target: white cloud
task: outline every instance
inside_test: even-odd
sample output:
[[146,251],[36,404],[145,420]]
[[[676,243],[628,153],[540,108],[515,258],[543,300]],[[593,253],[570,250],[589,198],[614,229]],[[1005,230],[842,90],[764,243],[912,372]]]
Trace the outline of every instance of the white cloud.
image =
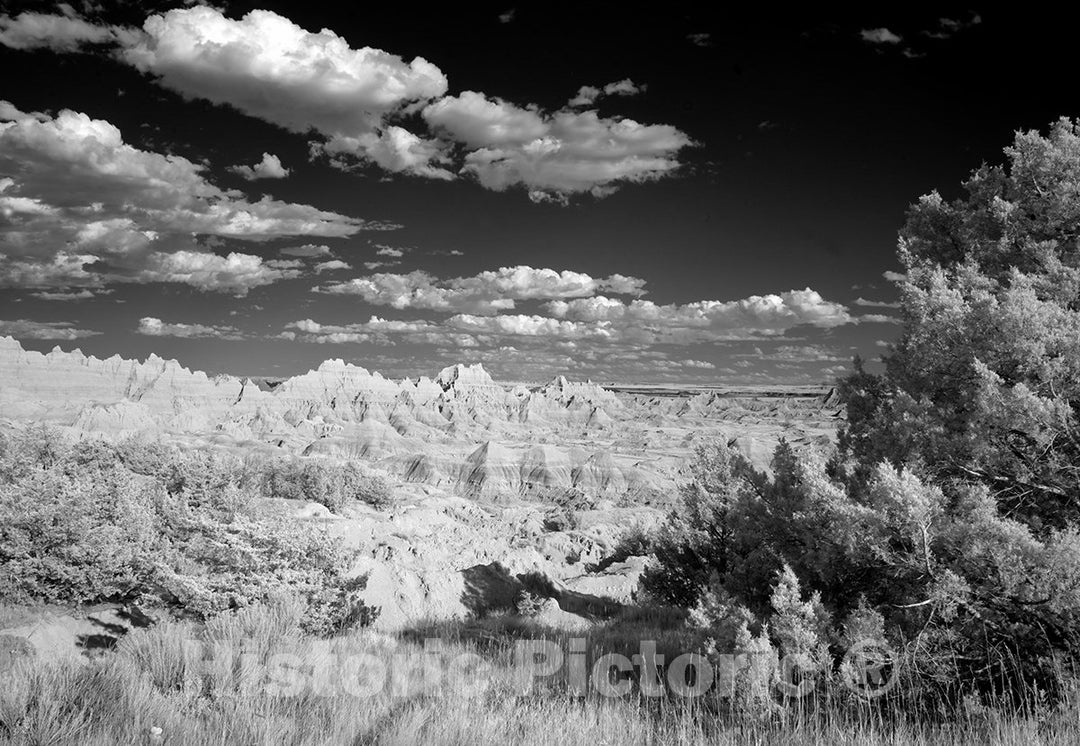
[[711,46],[711,33],[692,33],[687,35],[687,39],[696,46],[703,47],[707,47]]
[[866,314],[856,318],[858,323],[876,323],[897,324],[901,324],[902,322],[899,318],[892,316],[880,314]]
[[271,260],[266,260],[265,264],[274,269],[282,269],[286,270],[297,269],[303,269],[306,265],[301,259],[273,259]]
[[902,37],[896,34],[887,28],[882,27],[873,29],[864,29],[860,31],[860,35],[863,41],[874,44],[898,44],[902,41]]
[[574,107],[591,105],[599,98],[602,92],[599,88],[592,86],[585,85],[580,87],[577,94],[573,98],[568,101],[568,106]]
[[351,265],[343,261],[337,259],[318,263],[314,267],[316,273],[320,274],[325,271],[346,270],[351,269]]
[[87,270],[86,266],[98,261],[98,256],[85,254],[74,255],[60,251],[45,261],[12,259],[0,254],[0,287],[42,288],[74,286],[96,287],[102,282],[102,278],[93,272]]
[[214,7],[198,6],[152,15],[144,22],[145,39],[123,51],[126,59],[138,69],[158,77],[162,84],[187,96],[230,105],[244,112],[302,134],[313,128],[328,136],[341,135],[353,136],[378,129],[383,116],[407,103],[443,95],[447,88],[447,79],[437,67],[418,56],[409,63],[394,54],[368,47],[352,50],[347,41],[327,28],[313,34],[272,11],[253,10],[239,20],[229,19]]
[[307,258],[314,258],[327,256],[331,255],[330,247],[323,245],[305,244],[300,246],[283,248],[278,252],[288,256]]
[[341,325],[329,324],[322,324],[310,319],[291,322],[286,325],[286,329],[295,329],[297,332],[287,331],[283,333],[296,338],[298,332],[302,335],[301,341],[336,344],[365,342],[378,339],[385,344],[393,344],[385,335],[407,335],[411,341],[430,344],[438,339],[439,326],[430,322],[420,320],[412,321],[387,320],[373,315],[368,322]]
[[[418,56],[410,62],[390,53],[369,47],[355,49],[328,28],[313,34],[272,11],[254,10],[235,21],[213,7],[200,5],[149,16],[141,29],[112,33],[89,24],[75,35],[96,35],[115,43],[117,57],[184,96],[224,104],[299,134],[317,133],[319,139],[310,143],[312,155],[325,155],[333,165],[349,170],[358,164],[374,164],[387,171],[445,180],[472,173],[485,188],[501,191],[520,184],[534,201],[566,202],[569,195],[589,192],[597,197],[609,196],[619,184],[653,180],[670,174],[679,166],[678,151],[692,144],[690,138],[671,125],[645,125],[622,117],[600,118],[594,112],[544,111],[535,106],[520,106],[470,91],[447,97],[448,81],[438,67]],[[644,89],[627,79],[584,90],[591,101],[601,95],[631,95]],[[434,138],[410,131],[399,125],[400,117],[420,111]],[[54,43],[60,48],[67,33],[56,23]]]
[[467,314],[459,314],[449,318],[445,323],[450,327],[473,334],[492,334],[497,335],[557,337],[561,339],[612,338],[613,334],[604,321],[598,324],[587,324],[535,315],[509,315],[479,316]]
[[957,33],[981,24],[982,20],[981,16],[976,13],[971,13],[968,19],[960,19],[945,17],[938,18],[938,26],[936,30],[927,30],[922,33],[929,38],[941,40],[948,39]]
[[205,291],[229,292],[242,297],[254,288],[299,275],[298,270],[274,268],[255,255],[233,252],[224,257],[212,253],[188,251],[179,251],[169,254],[156,253],[150,256],[147,268],[141,272],[138,279],[144,282],[162,282],[183,283]]
[[757,349],[753,357],[766,359],[772,361],[801,362],[848,362],[852,356],[832,348],[814,345],[782,345],[767,354]]
[[284,168],[278,156],[264,152],[261,161],[253,166],[241,165],[230,166],[227,170],[238,175],[247,180],[266,179],[281,179],[286,177],[290,174],[290,169]]
[[266,197],[252,203],[236,190],[222,190],[204,178],[204,167],[184,158],[141,150],[125,143],[119,130],[110,123],[65,109],[55,116],[23,113],[7,102],[0,102],[0,171],[11,175],[0,180],[0,232],[6,253],[0,264],[0,283],[18,286],[100,285],[105,282],[140,280],[151,258],[156,266],[162,265],[161,256],[182,251],[181,262],[196,254],[212,257],[196,240],[198,235],[259,241],[288,236],[349,236],[366,227],[363,221],[301,204],[283,202]]
[[86,288],[75,291],[42,291],[31,293],[31,296],[40,300],[51,301],[73,301],[88,300],[97,297],[102,294],[106,294],[110,291],[104,291],[94,292]]
[[20,339],[72,340],[101,334],[101,332],[77,328],[73,322],[41,322],[23,319],[17,320],[0,320],[0,335],[9,336]]
[[891,308],[895,309],[900,307],[900,303],[896,302],[869,300],[859,297],[852,301],[854,305],[865,307]]
[[511,23],[514,19],[516,11],[516,8],[512,8],[498,15],[499,16],[500,23],[505,24]]
[[628,337],[678,343],[780,334],[792,327],[804,324],[826,328],[852,323],[854,319],[843,305],[825,300],[818,292],[808,288],[732,301],[699,301],[681,305],[675,304],[659,305],[647,300],[634,300],[629,303],[601,296],[564,301],[551,301],[544,307],[555,317],[596,324],[614,324],[623,339]]
[[395,258],[399,258],[403,257],[407,250],[382,244],[375,244],[377,250],[376,255]]
[[50,49],[57,52],[74,52],[87,45],[116,43],[122,41],[131,41],[134,35],[131,30],[119,27],[95,25],[72,15],[62,15],[24,12],[15,17],[0,16],[0,44],[10,48],[23,50],[40,49]]
[[253,10],[237,21],[210,7],[201,6],[152,15],[145,21],[142,40],[125,48],[122,56],[137,69],[157,77],[161,84],[186,96],[225,104],[299,134],[315,129],[326,141],[314,143],[314,151],[327,154],[336,165],[348,166],[347,156],[374,163],[386,170],[442,179],[453,179],[455,174],[437,165],[445,161],[440,143],[422,138],[397,125],[386,125],[386,117],[412,103],[432,99],[447,92],[447,79],[437,67],[419,56],[408,62],[395,55],[372,47],[351,48],[346,40],[327,28],[313,34],[273,11]]
[[[639,357],[657,353],[644,348],[658,344],[689,346],[733,340],[777,339],[790,329],[802,325],[826,328],[868,320],[852,317],[844,306],[824,300],[816,291],[809,289],[729,301],[703,301],[681,305],[660,305],[638,299],[628,303],[601,296],[552,301],[544,305],[551,316],[532,314],[496,314],[509,304],[485,304],[475,296],[453,298],[457,306],[475,304],[478,312],[459,312],[437,323],[427,320],[392,322],[372,317],[372,322],[342,326],[324,326],[310,320],[289,325],[304,333],[322,335],[320,341],[362,341],[375,333],[404,335],[405,342],[439,344],[441,334],[467,334],[484,347],[506,344],[507,339],[533,340],[537,344],[567,345],[585,357],[602,348],[609,354],[620,349]],[[452,304],[446,297],[409,295],[404,289],[399,297],[388,293],[382,302],[397,308],[445,310]],[[779,347],[775,356],[781,360],[837,361],[845,359],[810,346],[800,347]],[[576,342],[587,342],[591,347],[576,347]]]
[[904,282],[907,278],[906,274],[889,270],[882,273],[883,278],[890,282],[897,283]]
[[368,303],[402,309],[409,308],[438,311],[488,314],[515,308],[515,302],[525,300],[587,297],[599,291],[641,295],[645,281],[617,274],[607,278],[594,278],[587,274],[565,270],[535,269],[524,265],[482,272],[473,276],[441,280],[426,272],[416,271],[405,274],[381,273],[320,287],[319,292],[358,296]]
[[429,125],[445,135],[473,149],[465,157],[462,171],[473,174],[484,187],[498,192],[521,184],[531,193],[564,195],[589,192],[604,197],[621,183],[653,180],[669,174],[680,165],[676,157],[679,150],[692,144],[689,137],[671,125],[643,125],[630,119],[600,118],[595,111],[574,112],[567,109],[548,114],[535,107],[521,107],[497,98],[491,99],[480,93],[467,91],[457,96],[447,96],[426,107],[423,114]]
[[456,179],[454,173],[436,164],[447,164],[450,159],[444,153],[445,145],[435,140],[425,140],[400,127],[392,125],[387,127],[380,133],[364,133],[354,137],[335,135],[325,143],[313,146],[313,153],[320,153],[328,155],[332,164],[345,170],[352,168],[354,163],[340,156],[352,156],[364,162],[372,162],[390,172],[400,172],[444,180]]
[[164,322],[160,319],[153,317],[143,317],[138,322],[137,333],[149,336],[163,336],[185,338],[216,338],[230,340],[241,339],[243,335],[233,326],[210,326],[198,324],[176,323]]
[[645,91],[648,86],[635,84],[631,79],[624,79],[606,85],[601,88],[592,86],[582,86],[575,97],[568,102],[568,106],[574,107],[587,106],[591,105],[603,96],[610,96],[614,95],[625,96],[636,95]]

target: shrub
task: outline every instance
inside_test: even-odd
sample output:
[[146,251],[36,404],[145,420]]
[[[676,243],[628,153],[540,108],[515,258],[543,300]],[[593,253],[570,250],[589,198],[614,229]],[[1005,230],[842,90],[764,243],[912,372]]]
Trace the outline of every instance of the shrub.
[[[365,579],[349,577],[353,556],[317,527],[259,514],[255,508],[256,490],[261,477],[230,456],[201,452],[157,451],[141,453],[138,444],[126,443],[116,447],[99,442],[68,443],[47,430],[33,429],[5,436],[0,443],[0,588],[4,599],[82,604],[117,599],[165,602],[186,614],[206,619],[227,610],[296,595],[305,603],[304,628],[323,635],[371,621],[375,612],[357,599]],[[126,468],[131,462],[154,475],[138,474]]]
[[27,473],[10,484],[0,486],[0,596],[14,600],[68,601],[82,603],[127,596],[146,584],[154,571],[146,560],[166,547],[155,510],[156,486],[150,479],[132,476],[114,465],[84,472],[73,463]]
[[519,594],[516,603],[516,610],[518,614],[523,617],[532,618],[538,617],[544,609],[547,602],[547,598],[533,593],[524,589]]
[[263,491],[269,496],[281,498],[317,502],[338,513],[351,502],[358,500],[379,509],[389,507],[393,502],[391,486],[384,477],[368,473],[352,461],[343,463],[317,457],[299,458],[273,458],[261,466]]
[[566,508],[558,508],[548,513],[544,518],[544,526],[545,530],[553,532],[567,532],[577,530],[580,526],[580,516],[576,511]]
[[350,462],[345,465],[344,473],[347,492],[351,497],[377,509],[385,509],[391,506],[394,501],[391,485],[387,479],[381,475],[365,474],[354,462]]

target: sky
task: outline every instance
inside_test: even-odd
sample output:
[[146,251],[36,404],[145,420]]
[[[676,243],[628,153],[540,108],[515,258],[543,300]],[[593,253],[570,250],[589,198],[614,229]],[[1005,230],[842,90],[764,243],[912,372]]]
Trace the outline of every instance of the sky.
[[0,2],[0,329],[30,349],[77,348],[99,357],[160,355],[212,373],[286,377],[336,357],[391,376],[430,375],[449,363],[479,363],[503,380],[538,381],[555,376],[619,383],[818,383],[843,375],[854,355],[876,361],[899,332],[895,249],[907,206],[934,188],[953,198],[972,168],[997,161],[1017,130],[1045,128],[1057,117],[1078,115],[1076,88],[1054,73],[1074,67],[1068,25],[1019,11],[986,12],[966,6],[903,10],[718,12],[675,1],[647,15],[617,3],[354,7],[341,2],[102,2],[78,4]]

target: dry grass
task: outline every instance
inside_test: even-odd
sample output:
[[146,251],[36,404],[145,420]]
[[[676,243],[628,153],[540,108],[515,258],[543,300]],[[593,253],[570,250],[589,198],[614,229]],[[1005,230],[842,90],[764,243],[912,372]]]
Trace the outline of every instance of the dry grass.
[[[46,664],[29,661],[0,677],[0,741],[21,744],[341,744],[613,744],[998,744],[1080,744],[1080,709],[1068,705],[1023,718],[996,711],[972,711],[954,722],[920,723],[901,717],[885,717],[874,708],[821,707],[804,711],[788,709],[768,717],[718,716],[719,703],[708,695],[695,701],[667,698],[572,696],[557,684],[523,697],[512,667],[514,638],[539,635],[545,631],[509,620],[431,626],[402,637],[361,630],[325,643],[301,636],[296,608],[285,606],[271,610],[254,609],[213,621],[204,628],[174,623],[131,633],[111,656],[89,663]],[[427,690],[402,674],[372,696],[356,697],[341,689],[340,669],[329,665],[319,684],[292,695],[268,690],[259,666],[282,654],[293,654],[304,672],[366,653],[390,664],[393,671],[419,673],[436,658],[444,664],[468,653],[481,672]],[[184,642],[197,639],[215,653],[212,664],[195,660]],[[609,641],[596,634],[590,642],[614,650],[628,643],[630,636],[624,633]],[[440,652],[425,651],[421,639],[434,636],[443,641]]]

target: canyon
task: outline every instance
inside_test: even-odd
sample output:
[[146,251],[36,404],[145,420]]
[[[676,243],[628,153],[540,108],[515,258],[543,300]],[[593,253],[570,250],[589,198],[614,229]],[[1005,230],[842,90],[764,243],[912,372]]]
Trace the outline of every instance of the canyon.
[[394,380],[341,360],[329,360],[309,372],[286,379],[258,379],[208,375],[153,355],[143,361],[87,356],[78,351],[29,352],[11,337],[0,341],[0,425],[9,429],[44,422],[73,438],[158,439],[194,448],[358,462],[392,481],[395,504],[385,511],[358,504],[337,515],[316,504],[267,500],[268,508],[287,512],[297,521],[318,522],[360,552],[355,571],[369,576],[364,600],[380,608],[377,625],[391,630],[425,619],[468,616],[510,607],[529,583],[539,583],[558,604],[547,609],[564,623],[588,623],[594,605],[632,601],[645,557],[609,558],[619,540],[630,530],[647,530],[661,521],[687,480],[694,447],[720,438],[734,445],[759,469],[767,469],[771,453],[782,437],[798,448],[829,448],[842,412],[830,387],[676,387],[644,384],[606,385],[558,378],[537,384],[500,384],[479,365],[452,365],[434,375]]

